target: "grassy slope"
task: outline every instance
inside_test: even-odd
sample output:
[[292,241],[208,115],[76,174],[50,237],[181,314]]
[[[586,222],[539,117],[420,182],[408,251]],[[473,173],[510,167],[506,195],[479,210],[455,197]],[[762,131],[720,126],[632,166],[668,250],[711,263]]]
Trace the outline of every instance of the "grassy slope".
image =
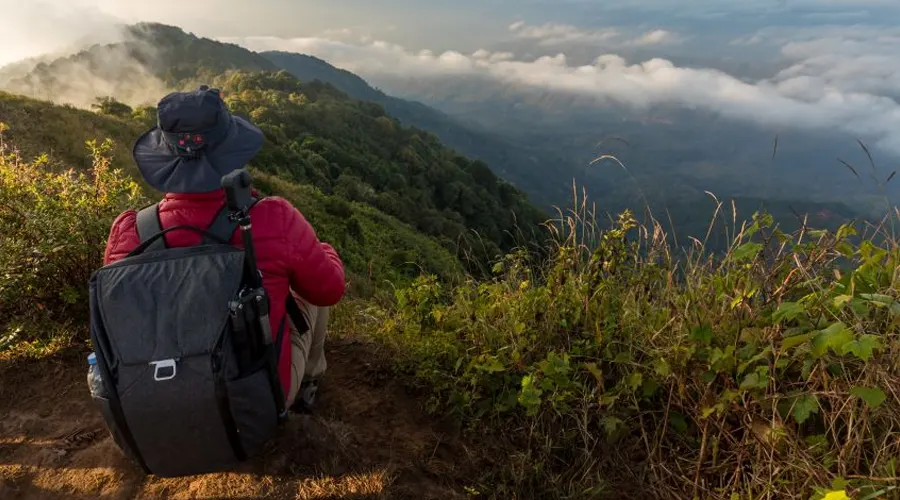
[[4,133],[5,140],[18,148],[27,160],[47,153],[51,160],[71,167],[88,168],[92,163],[85,149],[85,141],[111,138],[116,144],[114,166],[136,173],[130,154],[132,143],[143,130],[139,124],[133,121],[100,115],[90,111],[69,106],[61,105],[0,91],[0,122],[4,122],[11,128]]
[[[410,280],[422,269],[446,278],[459,274],[462,270],[460,263],[446,248],[408,225],[367,205],[349,202],[338,195],[327,195],[315,187],[288,181],[257,170],[258,185],[268,193],[287,197],[305,214],[323,238],[333,243],[346,262],[356,293],[374,292],[373,283],[388,281],[400,283]],[[8,147],[17,147],[26,161],[35,158],[47,150],[59,171],[65,168],[88,169],[93,161],[84,142],[91,140],[102,142],[104,138],[111,138],[114,146],[110,154],[112,167],[121,169],[131,175],[143,187],[150,200],[161,195],[148,189],[138,174],[131,158],[131,144],[145,128],[133,120],[114,117],[66,106],[61,106],[0,92],[0,122],[6,123],[9,128],[2,136]]]

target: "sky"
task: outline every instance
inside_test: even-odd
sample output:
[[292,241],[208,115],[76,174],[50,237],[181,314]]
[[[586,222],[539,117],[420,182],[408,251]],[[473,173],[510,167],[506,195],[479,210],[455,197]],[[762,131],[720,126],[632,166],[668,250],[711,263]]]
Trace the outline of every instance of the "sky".
[[511,0],[383,0],[330,0],[184,1],[126,2],[119,0],[0,0],[0,64],[64,48],[70,43],[108,35],[114,23],[153,21],[175,24],[198,35],[238,43],[254,50],[280,49],[312,54],[375,82],[399,75],[421,79],[474,76],[527,87],[582,94],[640,107],[656,104],[675,104],[717,112],[727,117],[758,123],[841,130],[859,136],[900,158],[900,1],[894,0]]

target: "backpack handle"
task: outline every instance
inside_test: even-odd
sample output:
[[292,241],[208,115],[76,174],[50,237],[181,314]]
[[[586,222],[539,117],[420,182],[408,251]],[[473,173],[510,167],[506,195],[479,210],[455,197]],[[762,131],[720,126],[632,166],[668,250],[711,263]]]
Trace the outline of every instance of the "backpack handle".
[[206,235],[210,239],[218,242],[222,244],[229,244],[230,242],[222,239],[216,235],[208,231],[189,225],[180,225],[168,228],[157,233],[143,242],[137,247],[129,253],[126,257],[131,257],[139,255],[146,251],[149,246],[169,232],[180,229],[188,229],[196,232],[202,235]]

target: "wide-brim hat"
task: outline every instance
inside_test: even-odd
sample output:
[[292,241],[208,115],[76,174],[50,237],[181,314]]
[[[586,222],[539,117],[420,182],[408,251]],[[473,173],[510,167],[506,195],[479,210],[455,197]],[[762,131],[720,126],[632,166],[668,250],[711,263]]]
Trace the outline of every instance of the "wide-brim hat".
[[243,118],[231,115],[218,90],[202,86],[198,90],[189,92],[173,92],[159,101],[157,109],[158,124],[143,134],[133,145],[133,157],[142,176],[151,187],[166,193],[192,193],[213,191],[221,188],[221,178],[230,172],[244,167],[263,147],[264,135],[260,129]]

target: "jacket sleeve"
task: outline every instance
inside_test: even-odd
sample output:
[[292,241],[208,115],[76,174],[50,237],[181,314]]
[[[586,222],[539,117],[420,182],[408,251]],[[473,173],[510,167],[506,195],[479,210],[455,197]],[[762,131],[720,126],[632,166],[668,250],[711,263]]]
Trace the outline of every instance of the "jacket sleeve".
[[124,257],[140,243],[130,234],[133,233],[136,225],[136,211],[129,210],[122,213],[116,218],[111,226],[104,254],[104,265],[120,260]]
[[284,234],[286,239],[287,261],[291,287],[296,293],[315,306],[325,307],[337,304],[343,297],[346,288],[343,264],[338,254],[332,246],[319,240],[314,229],[298,210],[285,200],[282,205],[285,212]]

